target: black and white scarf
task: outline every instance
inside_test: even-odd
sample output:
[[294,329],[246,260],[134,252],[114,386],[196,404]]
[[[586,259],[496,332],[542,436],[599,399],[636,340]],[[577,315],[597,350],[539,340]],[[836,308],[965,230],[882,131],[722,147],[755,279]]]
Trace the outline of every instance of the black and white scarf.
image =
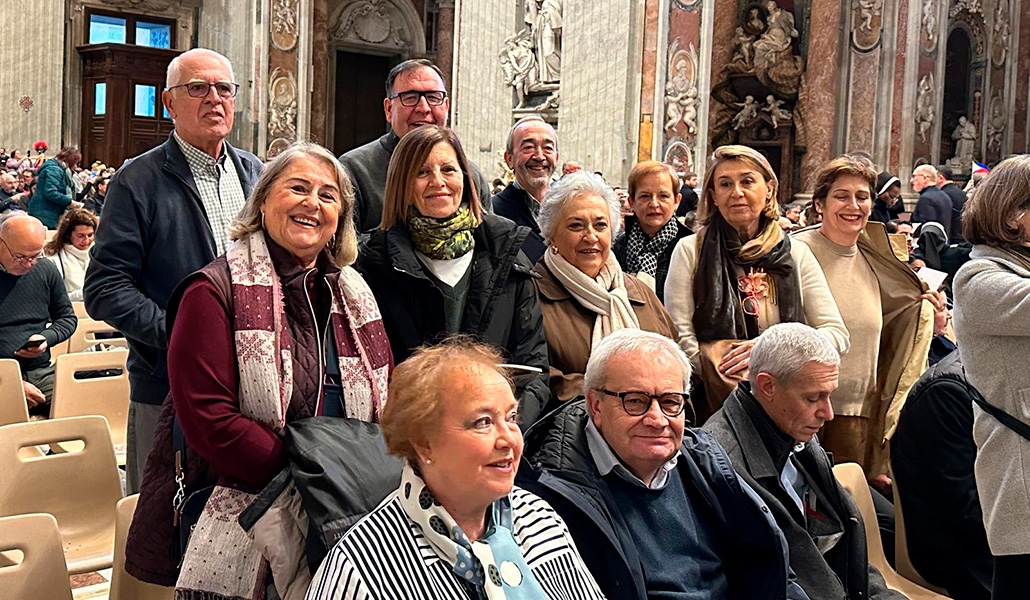
[[677,240],[678,228],[678,222],[673,217],[658,232],[654,237],[648,237],[641,227],[638,222],[634,222],[627,233],[626,262],[626,272],[633,274],[642,272],[647,274],[653,279],[657,277],[658,260],[667,246]]

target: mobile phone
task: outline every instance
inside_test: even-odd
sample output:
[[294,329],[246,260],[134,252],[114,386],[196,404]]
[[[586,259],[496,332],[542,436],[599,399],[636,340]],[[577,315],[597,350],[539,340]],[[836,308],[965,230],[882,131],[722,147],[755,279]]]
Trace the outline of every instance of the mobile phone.
[[45,340],[41,339],[34,340],[29,340],[19,349],[24,350],[32,350],[37,349],[43,344]]

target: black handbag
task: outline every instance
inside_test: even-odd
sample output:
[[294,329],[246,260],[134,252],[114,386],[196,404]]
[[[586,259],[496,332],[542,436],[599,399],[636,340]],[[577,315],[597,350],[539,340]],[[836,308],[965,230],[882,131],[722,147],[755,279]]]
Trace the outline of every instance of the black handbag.
[[176,490],[173,499],[173,533],[170,544],[169,555],[172,561],[180,567],[189,544],[189,540],[204,508],[216,485],[207,486],[193,491],[186,490],[187,445],[177,419],[173,419],[172,441],[174,457]]

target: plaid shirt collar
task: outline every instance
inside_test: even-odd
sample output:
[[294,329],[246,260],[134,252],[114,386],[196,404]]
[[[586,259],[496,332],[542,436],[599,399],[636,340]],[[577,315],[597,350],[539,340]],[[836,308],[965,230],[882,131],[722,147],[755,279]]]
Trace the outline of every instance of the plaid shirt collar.
[[220,167],[224,169],[227,157],[224,142],[222,145],[222,150],[220,156],[216,159],[182,139],[178,134],[177,130],[173,130],[173,136],[186,159],[191,171],[199,171],[212,170]]

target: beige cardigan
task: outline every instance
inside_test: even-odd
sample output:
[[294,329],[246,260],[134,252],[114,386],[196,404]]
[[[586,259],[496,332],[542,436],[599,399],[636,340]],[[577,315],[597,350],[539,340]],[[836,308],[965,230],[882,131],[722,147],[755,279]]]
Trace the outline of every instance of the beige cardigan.
[[[673,252],[665,287],[665,305],[677,328],[680,346],[688,356],[695,370],[700,370],[699,347],[693,324],[695,304],[693,292],[693,282],[698,256],[698,235],[691,235],[680,240]],[[802,243],[792,243],[791,255],[799,276],[802,305],[807,323],[824,334],[842,355],[849,349],[849,335],[819,264],[809,248]],[[778,306],[764,302],[758,318],[759,327],[762,331],[779,322]]]

